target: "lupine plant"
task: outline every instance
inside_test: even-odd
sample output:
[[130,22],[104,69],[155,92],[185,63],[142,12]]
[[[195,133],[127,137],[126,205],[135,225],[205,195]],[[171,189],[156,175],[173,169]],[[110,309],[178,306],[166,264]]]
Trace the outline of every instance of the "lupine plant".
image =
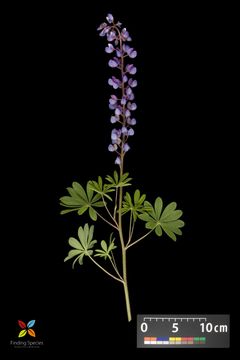
[[[137,189],[131,192],[127,191],[132,185],[132,179],[124,168],[125,157],[130,148],[129,142],[134,133],[134,127],[137,122],[134,116],[136,108],[134,90],[137,85],[137,81],[134,77],[137,69],[133,62],[137,55],[137,51],[131,46],[131,38],[127,29],[122,27],[121,23],[115,21],[112,15],[108,14],[105,21],[98,28],[100,37],[107,37],[105,52],[111,55],[108,64],[112,71],[112,76],[107,80],[112,90],[109,101],[109,108],[111,112],[110,121],[113,126],[111,133],[111,142],[107,149],[115,155],[115,169],[112,175],[108,175],[104,178],[99,175],[97,179],[88,181],[85,188],[77,182],[72,182],[72,187],[67,187],[68,195],[60,198],[60,204],[66,208],[60,212],[64,214],[75,211],[81,216],[88,213],[90,220],[95,223],[98,219],[108,224],[111,229],[106,239],[99,241],[95,240],[95,225],[86,223],[78,228],[78,239],[70,236],[68,244],[72,247],[64,261],[74,259],[73,266],[78,262],[81,266],[85,257],[110,277],[122,285],[124,291],[128,322],[132,319],[127,276],[127,252],[153,232],[158,237],[162,236],[163,232],[175,241],[177,235],[182,235],[181,229],[185,223],[180,219],[182,211],[176,209],[177,204],[173,201],[164,208],[162,198],[158,196],[153,204],[146,200],[146,196]],[[143,222],[146,229],[142,236],[135,238],[136,223]]]

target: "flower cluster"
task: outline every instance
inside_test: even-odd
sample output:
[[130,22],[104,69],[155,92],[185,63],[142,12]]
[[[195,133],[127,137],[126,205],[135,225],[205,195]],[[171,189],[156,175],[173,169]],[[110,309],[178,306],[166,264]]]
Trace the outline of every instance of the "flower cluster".
[[109,67],[117,70],[119,74],[108,79],[108,84],[115,90],[117,90],[116,94],[111,94],[109,101],[109,108],[115,113],[111,116],[110,120],[112,124],[116,124],[111,133],[111,143],[108,147],[109,152],[116,152],[117,155],[115,163],[121,166],[125,154],[130,148],[128,142],[128,138],[134,134],[133,126],[136,124],[136,120],[131,113],[136,110],[137,106],[134,100],[135,96],[134,95],[133,90],[137,85],[137,81],[131,76],[136,74],[137,70],[133,63],[126,63],[126,60],[134,59],[137,55],[137,51],[128,44],[132,40],[126,28],[122,28],[122,24],[119,22],[115,23],[113,16],[109,13],[106,18],[107,22],[102,23],[97,30],[101,32],[98,34],[102,37],[107,36],[108,44],[104,51],[113,56],[108,63]]

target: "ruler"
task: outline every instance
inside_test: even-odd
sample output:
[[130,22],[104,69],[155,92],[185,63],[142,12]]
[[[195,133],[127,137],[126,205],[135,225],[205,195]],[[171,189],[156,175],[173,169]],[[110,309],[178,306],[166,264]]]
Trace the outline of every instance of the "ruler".
[[137,347],[140,348],[228,348],[230,345],[230,316],[226,314],[195,315],[183,314],[178,315],[174,314],[164,314],[160,315],[137,315]]

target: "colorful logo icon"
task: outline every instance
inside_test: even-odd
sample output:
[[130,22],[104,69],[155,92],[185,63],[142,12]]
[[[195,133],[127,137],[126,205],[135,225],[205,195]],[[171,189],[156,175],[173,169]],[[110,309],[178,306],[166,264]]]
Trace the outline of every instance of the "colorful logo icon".
[[22,337],[26,335],[27,333],[31,336],[34,337],[36,336],[35,331],[31,328],[34,326],[35,322],[35,320],[30,320],[27,324],[24,322],[20,320],[18,320],[18,324],[22,330],[19,332],[18,337]]

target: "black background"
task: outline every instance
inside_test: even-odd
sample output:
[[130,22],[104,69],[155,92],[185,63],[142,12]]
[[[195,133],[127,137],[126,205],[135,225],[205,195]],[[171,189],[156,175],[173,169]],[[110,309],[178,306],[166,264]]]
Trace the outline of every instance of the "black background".
[[[3,45],[4,109],[1,134],[2,172],[3,243],[8,246],[3,255],[8,265],[4,268],[6,312],[8,327],[6,345],[10,352],[9,341],[16,338],[18,319],[25,320],[36,319],[36,334],[45,344],[41,351],[57,354],[67,350],[71,355],[83,353],[114,356],[121,353],[147,357],[178,355],[176,350],[136,350],[136,314],[141,313],[167,313],[232,314],[232,284],[231,246],[233,227],[229,213],[234,195],[234,128],[232,80],[234,52],[232,36],[234,32],[234,9],[195,5],[187,6],[171,4],[158,7],[148,4],[96,5],[92,3],[81,8],[65,4],[53,6],[13,6],[3,10]],[[138,86],[136,90],[137,121],[135,136],[131,140],[131,150],[126,160],[126,168],[134,179],[134,186],[147,194],[150,201],[161,195],[165,204],[174,200],[183,211],[186,225],[176,243],[165,236],[158,238],[154,235],[130,250],[128,255],[129,287],[132,304],[133,320],[131,324],[127,324],[123,292],[120,285],[107,278],[86,259],[83,267],[77,266],[73,271],[70,263],[62,263],[69,249],[67,241],[70,236],[76,236],[78,227],[89,220],[73,215],[60,216],[59,197],[65,195],[65,188],[75,181],[85,184],[88,180],[111,173],[115,169],[113,155],[107,151],[111,129],[108,99],[112,91],[106,83],[112,71],[107,67],[108,55],[103,52],[107,40],[98,37],[96,29],[109,11],[129,29],[138,53],[136,61]],[[95,236],[101,241],[109,230],[100,226]],[[185,350],[186,355],[198,355],[197,350]]]

